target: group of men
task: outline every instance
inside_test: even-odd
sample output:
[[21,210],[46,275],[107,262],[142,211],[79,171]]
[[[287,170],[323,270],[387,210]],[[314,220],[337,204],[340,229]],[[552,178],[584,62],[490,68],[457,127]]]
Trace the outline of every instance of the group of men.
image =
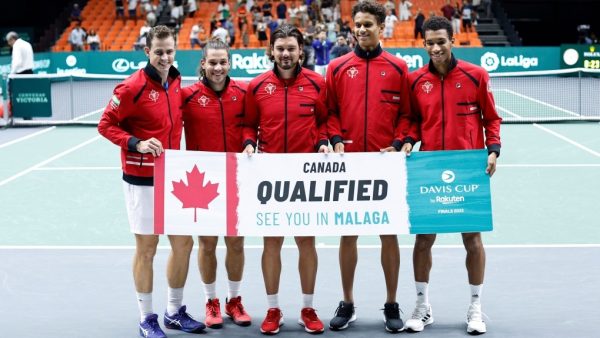
[[[455,58],[451,52],[453,41],[451,23],[443,17],[432,17],[424,23],[425,47],[431,59],[429,64],[409,74],[406,62],[381,49],[380,36],[384,28],[385,8],[375,2],[363,1],[353,7],[354,35],[359,43],[354,51],[332,61],[325,77],[300,66],[303,58],[303,35],[296,27],[284,24],[271,35],[267,53],[275,67],[246,84],[229,78],[230,56],[228,46],[220,40],[211,40],[204,48],[200,81],[188,88],[180,88],[180,75],[173,65],[175,46],[172,32],[165,26],[152,27],[145,50],[149,64],[117,86],[99,124],[99,132],[121,148],[124,190],[130,226],[137,240],[133,269],[141,318],[139,328],[142,337],[166,337],[152,308],[153,262],[159,237],[153,234],[153,161],[167,149],[178,149],[184,130],[187,150],[255,153],[366,152],[387,152],[402,151],[409,155],[415,143],[420,142],[420,150],[427,151],[488,148],[486,173],[493,176],[500,151],[500,118],[496,111],[487,73],[481,68]],[[164,318],[164,327],[195,333],[223,326],[219,299],[216,294],[216,237],[200,236],[198,262],[206,296],[206,318],[203,324],[190,316],[181,302],[193,244],[192,237],[170,235],[171,251],[167,267],[168,303]],[[428,295],[429,274],[432,266],[432,249],[436,235],[416,235],[413,258],[417,300],[412,316],[403,322],[396,297],[401,256],[396,235],[381,235],[381,258],[387,293],[383,311],[386,330],[393,333],[405,330],[419,332],[434,321]],[[299,253],[298,267],[302,292],[302,306],[298,322],[309,333],[321,333],[325,329],[313,306],[318,261],[314,237],[295,237]],[[281,259],[282,237],[264,237],[262,269],[269,308],[259,330],[265,334],[277,334],[283,322],[278,295],[282,266]],[[481,306],[485,254],[480,233],[463,233],[462,237],[467,252],[466,263],[471,294],[466,320],[468,334],[486,333]],[[353,286],[358,257],[357,236],[341,236],[339,253],[343,296],[329,325],[330,330],[344,330],[356,319]],[[249,326],[252,321],[241,302],[240,289],[244,265],[243,238],[225,237],[227,251],[225,262],[229,280],[225,312],[238,325]]]

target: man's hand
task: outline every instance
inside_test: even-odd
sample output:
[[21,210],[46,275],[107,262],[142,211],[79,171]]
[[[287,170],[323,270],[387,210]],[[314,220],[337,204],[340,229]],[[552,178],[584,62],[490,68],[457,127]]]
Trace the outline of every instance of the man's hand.
[[380,149],[380,152],[395,152],[397,151],[394,146],[390,146],[382,149]]
[[160,141],[155,138],[149,138],[151,139],[143,140],[141,141],[136,144],[136,150],[141,153],[150,153],[155,157],[157,157],[161,155],[164,151],[164,149]]
[[329,147],[326,145],[321,145],[318,150],[318,153],[326,153],[326,154],[330,152]]
[[341,142],[339,142],[335,144],[334,148],[334,152],[337,153],[344,153],[344,144]]
[[249,156],[250,156],[254,153],[255,149],[252,144],[249,144],[244,148],[243,153],[245,153]]
[[404,143],[400,151],[406,153],[406,156],[410,156],[411,152],[413,148],[412,144],[408,143]]
[[497,156],[495,152],[493,152],[488,155],[488,158],[486,172],[491,178],[494,173],[495,173],[496,169]]

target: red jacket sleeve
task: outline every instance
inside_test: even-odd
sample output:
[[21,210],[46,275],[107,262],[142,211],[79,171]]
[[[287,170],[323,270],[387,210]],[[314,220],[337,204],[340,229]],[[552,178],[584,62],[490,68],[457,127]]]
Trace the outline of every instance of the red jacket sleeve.
[[326,101],[328,114],[326,126],[327,133],[332,145],[335,145],[337,143],[342,142],[342,138],[341,125],[339,113],[339,108],[337,100],[337,94],[335,88],[335,81],[333,73],[333,68],[331,65],[327,68],[326,77]]
[[128,132],[123,129],[121,125],[131,112],[132,108],[128,103],[133,101],[132,100],[128,86],[124,84],[120,84],[113,90],[113,95],[103,113],[98,125],[98,129],[99,133],[113,143],[124,149],[135,151],[135,146],[139,140]]
[[498,114],[495,105],[495,101],[491,89],[490,80],[489,75],[485,72],[483,72],[482,80],[478,95],[479,97],[479,103],[482,110],[483,120],[483,125],[485,132],[485,143],[489,152],[497,152],[498,156],[500,153],[501,142],[500,139],[500,127],[502,119]]
[[243,139],[243,147],[245,148],[248,144],[252,144],[256,149],[257,139],[257,133],[259,117],[258,112],[256,105],[254,91],[254,85],[249,83],[245,97],[245,111],[244,116]]
[[316,120],[318,132],[317,152],[321,145],[328,146],[328,139],[327,124],[328,118],[327,97],[326,82],[321,78],[319,82],[320,88],[321,88],[317,99],[316,106]]
[[410,133],[411,127],[411,118],[412,114],[410,89],[409,80],[408,69],[407,67],[403,67],[404,72],[402,76],[402,80],[400,92],[401,97],[400,101],[400,105],[398,115],[398,119],[395,131],[393,143],[392,145],[398,149],[401,147],[404,140]]

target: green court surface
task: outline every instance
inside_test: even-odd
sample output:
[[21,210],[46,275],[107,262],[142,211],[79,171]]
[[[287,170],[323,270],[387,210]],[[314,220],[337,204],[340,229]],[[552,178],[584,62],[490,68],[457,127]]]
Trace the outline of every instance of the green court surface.
[[[57,127],[21,140],[17,138],[10,143],[0,143],[0,154],[3,164],[0,168],[0,199],[2,206],[0,216],[0,247],[51,246],[131,246],[135,243],[128,227],[124,204],[118,148],[100,136],[94,127]],[[598,202],[600,198],[600,123],[566,123],[562,124],[537,124],[503,125],[501,133],[503,145],[497,173],[492,179],[492,196],[494,216],[494,231],[484,234],[484,242],[489,245],[600,245],[600,230],[598,218]],[[439,235],[437,245],[461,245],[459,234]],[[363,245],[378,245],[379,239],[375,237],[362,237],[359,243]],[[337,245],[338,237],[327,237],[316,240],[323,245]],[[400,244],[412,245],[413,236],[400,236]],[[262,242],[261,238],[249,238],[246,244],[259,246]],[[0,131],[10,138],[11,128]],[[160,245],[167,246],[167,242],[163,240]]]

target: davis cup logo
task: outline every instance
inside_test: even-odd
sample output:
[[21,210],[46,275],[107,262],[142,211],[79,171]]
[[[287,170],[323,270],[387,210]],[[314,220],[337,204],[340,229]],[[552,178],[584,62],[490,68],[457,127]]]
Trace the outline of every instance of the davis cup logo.
[[443,170],[441,177],[442,181],[448,184],[452,183],[455,179],[455,175],[453,171],[449,170],[445,170],[444,172]]
[[500,63],[500,61],[497,54],[492,52],[486,52],[486,53],[482,55],[480,62],[482,67],[487,71],[495,71],[498,67]]
[[270,83],[265,87],[265,91],[271,95],[275,92],[276,88],[276,86],[271,83]]

